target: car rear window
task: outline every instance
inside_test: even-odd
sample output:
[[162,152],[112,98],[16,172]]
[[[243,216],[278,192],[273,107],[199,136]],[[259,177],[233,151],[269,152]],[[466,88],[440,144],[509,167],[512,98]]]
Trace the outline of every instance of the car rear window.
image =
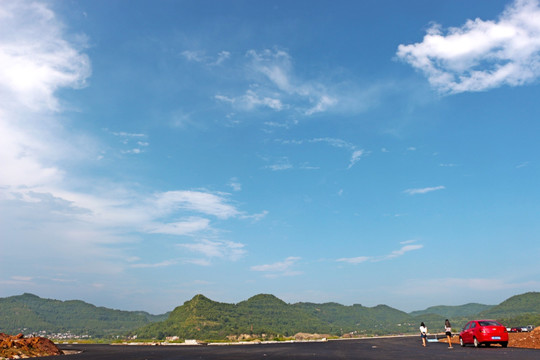
[[495,321],[479,321],[479,325],[482,326],[502,326],[501,324]]

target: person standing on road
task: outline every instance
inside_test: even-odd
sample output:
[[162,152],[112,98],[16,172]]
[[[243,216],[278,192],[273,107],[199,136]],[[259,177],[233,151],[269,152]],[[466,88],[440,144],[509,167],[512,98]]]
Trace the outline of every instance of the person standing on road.
[[445,330],[446,336],[448,340],[448,344],[450,349],[452,349],[453,348],[451,340],[452,336],[451,330],[452,332],[451,325],[448,319],[446,319],[445,322]]
[[427,334],[428,329],[427,328],[424,323],[425,322],[421,322],[420,330],[422,342],[422,344],[424,347],[426,346]]

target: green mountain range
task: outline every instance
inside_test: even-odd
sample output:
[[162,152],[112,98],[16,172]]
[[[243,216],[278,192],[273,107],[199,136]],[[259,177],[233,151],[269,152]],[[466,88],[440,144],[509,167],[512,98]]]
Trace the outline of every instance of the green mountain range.
[[44,299],[32,294],[26,294],[4,298],[0,298],[0,332],[13,334],[21,332],[28,333],[36,333],[44,330],[48,333],[68,333],[101,337],[109,335],[120,334],[143,326],[149,323],[166,319],[169,314],[155,315],[140,311],[125,311],[109,309],[104,307],[98,307],[78,300],[64,301],[49,299]]
[[441,315],[442,317],[451,318],[469,316],[475,315],[494,307],[493,305],[487,305],[475,303],[468,303],[468,304],[457,306],[446,306],[444,305],[428,307],[427,309],[418,311],[414,311],[408,314],[413,316],[417,316],[431,314]]
[[288,337],[300,332],[327,334],[332,336],[416,333],[420,322],[424,321],[432,333],[442,332],[445,318],[450,319],[456,332],[471,318],[486,318],[497,319],[507,326],[530,325],[540,326],[540,292],[531,292],[511,297],[498,305],[469,304],[458,306],[436,306],[408,313],[383,305],[368,308],[358,304],[347,306],[335,303],[302,303],[288,304],[272,295],[259,294],[237,304],[215,302],[202,295],[197,295],[168,314],[152,315],[145,312],[122,311],[98,307],[78,300],[68,301],[51,300],[28,294],[0,299],[0,332],[11,333],[23,332],[28,333],[46,330],[48,334],[67,332],[80,335],[86,334],[94,337],[131,336],[137,335],[139,339],[164,339],[169,336],[177,336],[181,339],[220,340],[243,334],[269,339]]

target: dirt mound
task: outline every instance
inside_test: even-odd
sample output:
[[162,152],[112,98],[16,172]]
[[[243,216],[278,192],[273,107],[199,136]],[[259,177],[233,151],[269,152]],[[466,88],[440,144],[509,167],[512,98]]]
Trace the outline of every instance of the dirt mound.
[[[509,333],[509,338],[508,347],[530,348],[535,349],[540,349],[540,327],[538,327],[531,332]],[[452,338],[452,344],[459,344],[459,336],[455,334]],[[440,339],[439,342],[447,342],[446,338],[444,339]]]
[[317,340],[324,339],[330,337],[330,335],[326,334],[320,334],[302,333],[298,333],[294,335],[295,340]]
[[527,348],[540,349],[540,328],[535,328],[532,332],[512,333],[509,334],[509,342],[508,346],[515,347]]
[[23,334],[12,336],[2,333],[0,333],[0,357],[11,359],[29,357],[36,357],[58,355],[62,355],[63,353],[53,342],[48,339],[41,337],[35,337],[25,338]]

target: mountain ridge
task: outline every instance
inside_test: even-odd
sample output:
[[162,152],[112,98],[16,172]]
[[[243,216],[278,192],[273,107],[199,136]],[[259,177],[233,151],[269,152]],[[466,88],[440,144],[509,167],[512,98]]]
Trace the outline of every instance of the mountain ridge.
[[529,324],[540,325],[540,292],[531,292],[513,296],[498,305],[487,305],[472,303],[456,306],[435,306],[409,313],[381,304],[371,307],[355,304],[348,306],[333,302],[321,303],[301,302],[290,304],[270,294],[258,294],[236,304],[216,302],[199,293],[166,314],[154,315],[141,311],[125,311],[98,307],[80,300],[63,301],[43,298],[29,293],[0,299],[0,332],[11,333],[45,330],[52,332],[69,332],[80,335],[85,334],[97,337],[136,335],[140,338],[164,339],[169,336],[189,338],[220,340],[244,334],[255,337],[287,337],[299,332],[314,332],[342,336],[346,334],[367,335],[377,334],[416,333],[420,322],[425,322],[430,329],[442,328],[445,318],[450,318],[454,325],[460,325],[472,317],[486,317],[501,320],[507,326]]

